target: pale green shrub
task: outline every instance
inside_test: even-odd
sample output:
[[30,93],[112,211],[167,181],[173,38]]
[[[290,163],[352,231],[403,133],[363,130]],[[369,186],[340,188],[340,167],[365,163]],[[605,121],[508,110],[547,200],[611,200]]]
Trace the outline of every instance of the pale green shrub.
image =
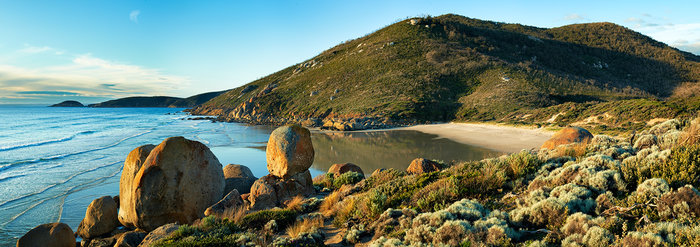
[[652,134],[644,134],[646,135],[641,135],[636,138],[638,139],[636,139],[633,147],[638,150],[642,150],[645,149],[650,148],[657,145],[658,141],[657,136]]
[[615,240],[615,236],[607,230],[603,228],[597,226],[593,226],[587,231],[582,240],[585,245],[589,247],[607,247]]
[[659,178],[653,178],[645,181],[637,187],[636,191],[631,196],[635,197],[640,201],[646,201],[652,198],[657,198],[661,196],[666,193],[671,191],[670,187],[667,182],[663,179]]

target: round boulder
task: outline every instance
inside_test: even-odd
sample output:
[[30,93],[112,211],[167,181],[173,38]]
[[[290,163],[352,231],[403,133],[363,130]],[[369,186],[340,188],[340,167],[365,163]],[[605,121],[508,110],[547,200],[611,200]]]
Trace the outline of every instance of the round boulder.
[[352,163],[344,163],[340,164],[335,164],[330,167],[327,173],[331,173],[335,175],[336,177],[342,174],[349,172],[356,172],[361,174],[364,175],[362,169],[358,166]]
[[145,247],[150,246],[160,240],[168,237],[180,227],[180,225],[175,223],[169,223],[171,224],[166,224],[159,227],[154,230],[149,232],[143,239],[139,245],[139,246],[143,246]]
[[146,233],[142,231],[130,231],[122,234],[118,237],[116,242],[113,247],[137,247],[143,240],[146,236]]
[[154,148],[143,163],[133,180],[130,191],[120,192],[121,198],[125,198],[129,193],[130,202],[122,199],[121,208],[126,219],[137,219],[133,222],[126,222],[138,228],[149,231],[168,223],[190,224],[195,220],[203,217],[205,209],[220,200],[225,186],[222,166],[216,157],[204,144],[181,137],[170,137]]
[[575,143],[587,143],[592,140],[593,136],[590,132],[585,129],[578,127],[568,127],[561,130],[556,133],[540,147],[542,148],[553,149],[558,146],[561,145]]
[[76,240],[72,230],[67,224],[61,223],[52,223],[48,224],[43,224],[34,228],[21,237],[17,242],[16,247],[32,247],[36,246],[57,247],[76,247]]
[[438,163],[431,160],[426,159],[422,158],[415,158],[411,163],[407,169],[407,172],[411,174],[420,174],[427,173],[440,170],[440,166]]
[[104,234],[112,232],[119,224],[117,216],[117,204],[111,196],[104,196],[92,201],[88,207],[84,218],[80,223],[77,230],[77,233],[80,237],[88,239],[94,238]]
[[128,208],[127,205],[135,205],[134,199],[132,196],[135,189],[133,186],[133,180],[141,168],[144,162],[150,153],[155,147],[155,145],[147,145],[141,146],[131,151],[126,158],[120,180],[120,186],[119,190],[120,194],[119,199],[119,205],[120,209],[118,213],[118,217],[121,224],[130,228],[134,227],[133,222],[137,221],[136,215],[132,208]]
[[230,164],[225,166],[223,170],[226,185],[223,193],[228,193],[235,189],[240,193],[244,194],[250,192],[251,187],[257,178],[253,174],[249,168],[245,166],[234,164]]
[[249,209],[254,210],[260,210],[274,207],[298,195],[305,196],[313,194],[314,189],[310,173],[307,169],[307,171],[293,175],[290,179],[283,179],[270,174],[258,179],[254,184],[248,197],[250,202]]
[[309,130],[298,125],[290,125],[276,128],[271,134],[268,142],[266,151],[267,169],[272,175],[286,179],[298,173],[306,171],[312,165],[314,157],[314,151]]

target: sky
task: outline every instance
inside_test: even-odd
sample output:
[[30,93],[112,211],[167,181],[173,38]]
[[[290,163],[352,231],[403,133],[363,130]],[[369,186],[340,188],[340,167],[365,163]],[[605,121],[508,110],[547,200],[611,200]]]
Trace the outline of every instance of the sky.
[[409,17],[453,13],[473,18],[541,27],[555,27],[569,24],[608,21],[627,27],[682,50],[700,55],[700,1],[467,1],[432,0],[428,1],[400,0],[305,1],[299,0],[275,1],[154,1],[87,1],[70,1],[0,0],[0,104],[51,104],[66,100],[78,100],[84,103],[95,103],[120,97],[162,95],[184,97],[206,92],[232,89],[313,57],[323,51],[345,41],[357,38]]

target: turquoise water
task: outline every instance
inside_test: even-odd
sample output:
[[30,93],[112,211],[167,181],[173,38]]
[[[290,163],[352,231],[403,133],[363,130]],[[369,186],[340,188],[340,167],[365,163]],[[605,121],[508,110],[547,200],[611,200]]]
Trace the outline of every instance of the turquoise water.
[[[265,162],[265,145],[274,126],[251,126],[234,123],[214,123],[203,120],[181,120],[186,117],[178,108],[55,108],[32,106],[0,106],[0,246],[14,245],[17,238],[36,225],[58,221],[66,223],[75,231],[87,207],[93,199],[106,195],[117,196],[120,174],[124,160],[129,152],[140,145],[155,144],[170,136],[181,136],[207,144],[223,165],[231,163],[247,165],[258,178],[267,174]],[[316,153],[316,159],[311,170],[313,176],[320,174],[333,163],[352,162],[360,165],[367,174],[378,168],[390,168],[405,169],[413,158],[420,157],[445,160],[473,160],[496,156],[501,153],[485,149],[461,144],[414,131],[378,131],[353,133],[326,133],[314,132],[312,136]]]

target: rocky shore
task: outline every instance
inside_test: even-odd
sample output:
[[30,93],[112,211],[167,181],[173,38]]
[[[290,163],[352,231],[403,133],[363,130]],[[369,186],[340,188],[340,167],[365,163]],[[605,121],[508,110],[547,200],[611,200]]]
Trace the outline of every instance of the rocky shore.
[[[314,156],[309,130],[296,124],[280,127],[271,134],[266,151],[268,175],[256,179],[247,167],[239,165],[222,166],[205,145],[180,137],[168,138],[158,145],[147,145],[136,148],[127,157],[120,182],[120,195],[99,197],[92,202],[75,234],[66,224],[54,223],[37,226],[20,239],[16,246],[342,246],[357,245],[380,246],[430,245],[521,246],[659,246],[663,245],[694,246],[700,242],[700,227],[697,223],[700,194],[695,188],[700,180],[697,162],[700,158],[700,120],[690,123],[671,119],[625,139],[593,134],[579,127],[563,128],[538,148],[480,161],[449,163],[419,158],[413,160],[406,170],[380,169],[366,177],[361,168],[352,163],[334,164],[327,173],[312,179],[309,172]],[[83,239],[76,244],[76,235]]]

